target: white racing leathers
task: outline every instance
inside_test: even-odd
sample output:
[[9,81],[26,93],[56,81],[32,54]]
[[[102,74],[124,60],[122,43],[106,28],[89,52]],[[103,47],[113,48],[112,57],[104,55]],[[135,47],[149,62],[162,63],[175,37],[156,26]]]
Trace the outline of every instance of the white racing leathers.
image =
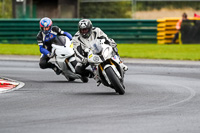
[[108,38],[108,37],[101,29],[97,27],[93,27],[92,30],[92,32],[89,38],[84,38],[80,35],[79,31],[76,33],[72,39],[73,45],[74,45],[74,49],[76,57],[76,60],[79,62],[84,64],[87,63],[87,52],[89,51],[86,51],[92,47],[90,46],[96,42],[96,39],[105,39],[106,41],[105,43],[109,45],[113,48],[117,55],[118,55],[117,47],[116,47],[117,45],[113,39]]

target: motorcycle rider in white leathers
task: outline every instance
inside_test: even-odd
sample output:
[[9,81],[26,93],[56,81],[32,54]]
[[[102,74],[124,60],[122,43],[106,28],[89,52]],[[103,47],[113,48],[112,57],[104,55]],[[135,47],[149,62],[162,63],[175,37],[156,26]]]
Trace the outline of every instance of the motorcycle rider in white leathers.
[[[88,19],[83,19],[79,21],[78,27],[79,31],[76,33],[72,39],[73,44],[76,57],[76,59],[78,62],[75,69],[76,69],[76,73],[77,73],[83,76],[87,76],[87,77],[91,78],[95,76],[90,70],[86,69],[89,65],[87,58],[88,51],[85,49],[90,49],[92,44],[96,43],[96,39],[105,39],[105,44],[106,44],[110,45],[118,56],[119,56],[118,52],[117,45],[113,39],[108,38],[108,37],[101,29],[97,27],[93,27],[92,22]],[[120,66],[126,71],[128,70],[128,68],[121,60]]]

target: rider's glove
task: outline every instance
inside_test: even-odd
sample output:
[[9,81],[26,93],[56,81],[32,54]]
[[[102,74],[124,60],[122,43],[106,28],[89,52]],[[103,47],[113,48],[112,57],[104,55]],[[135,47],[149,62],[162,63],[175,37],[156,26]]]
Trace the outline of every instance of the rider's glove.
[[87,53],[89,53],[90,49],[88,48],[87,47],[84,51]]
[[110,45],[112,48],[113,48],[117,46],[116,42],[112,39],[111,38],[109,39]]
[[88,59],[87,58],[83,58],[82,61],[83,64],[87,64],[88,63]]
[[113,49],[114,48],[118,45],[115,43],[110,43],[110,45]]
[[49,53],[46,55],[50,58],[51,58],[55,55],[50,53]]

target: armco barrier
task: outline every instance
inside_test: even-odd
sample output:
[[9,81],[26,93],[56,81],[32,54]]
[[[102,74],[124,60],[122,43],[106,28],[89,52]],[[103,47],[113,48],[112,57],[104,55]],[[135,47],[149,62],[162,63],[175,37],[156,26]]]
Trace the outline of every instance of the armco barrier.
[[[158,19],[157,22],[158,22],[157,29],[158,30],[157,37],[157,43],[160,44],[167,44],[171,43],[175,33],[177,32],[176,28],[176,24],[180,18],[166,18],[162,19]],[[180,38],[176,40],[176,43],[182,43],[180,39],[182,38],[180,35]],[[200,18],[189,18],[189,20],[200,20]],[[188,43],[191,42],[190,40]],[[185,33],[184,34],[185,36]]]
[[[155,20],[143,20],[121,19],[91,19],[93,26],[101,28],[109,37],[114,39],[117,43],[156,43],[157,41],[157,21]],[[22,44],[35,44],[37,43],[36,38],[37,35],[39,30],[39,19],[0,19],[0,43]],[[58,25],[61,29],[70,33],[73,35],[77,32],[78,28],[78,23],[80,19],[52,19],[53,21],[53,25]]]
[[[164,19],[158,19],[157,22],[158,22],[157,29],[158,30],[157,37],[158,44],[164,44],[171,43],[175,33],[177,32],[176,28],[176,24],[180,18],[166,18]],[[177,44],[179,41],[180,40],[177,40]]]

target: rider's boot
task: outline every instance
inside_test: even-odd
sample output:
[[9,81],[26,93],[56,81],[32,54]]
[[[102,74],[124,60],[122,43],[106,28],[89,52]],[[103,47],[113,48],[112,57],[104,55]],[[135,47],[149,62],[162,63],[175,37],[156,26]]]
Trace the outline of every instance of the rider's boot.
[[61,71],[57,66],[54,66],[53,69],[57,75],[60,75],[62,73],[62,69]]
[[101,81],[97,73],[97,69],[94,65],[93,70],[94,75],[94,79],[97,83],[96,84],[98,87],[101,83]]
[[85,69],[84,72],[80,73],[77,73],[81,75],[81,78],[79,78],[83,81],[81,82],[87,83],[88,82],[88,78],[93,78],[94,76],[93,72],[91,70],[87,69]]
[[95,82],[96,80],[96,84],[98,87],[101,83],[101,81],[98,75],[95,73],[94,78]]
[[86,68],[84,72],[86,72],[81,74],[81,78],[79,78],[83,81],[81,82],[87,83],[88,82],[88,78],[93,78],[94,76],[93,72],[87,69]]
[[100,79],[96,74],[94,77],[95,82],[96,80],[96,85],[98,86],[102,83]]
[[100,79],[99,82],[98,80],[96,84],[98,87],[101,83]]
[[128,70],[128,66],[127,66],[121,61],[120,60],[120,65],[123,70],[126,71]]
[[118,57],[120,61],[120,65],[123,70],[126,71],[128,70],[128,67],[124,64],[119,55],[117,47],[113,47],[113,50]]
[[90,70],[89,69],[85,69],[85,73],[88,73],[86,74],[88,78],[93,78],[94,77],[94,73]]

